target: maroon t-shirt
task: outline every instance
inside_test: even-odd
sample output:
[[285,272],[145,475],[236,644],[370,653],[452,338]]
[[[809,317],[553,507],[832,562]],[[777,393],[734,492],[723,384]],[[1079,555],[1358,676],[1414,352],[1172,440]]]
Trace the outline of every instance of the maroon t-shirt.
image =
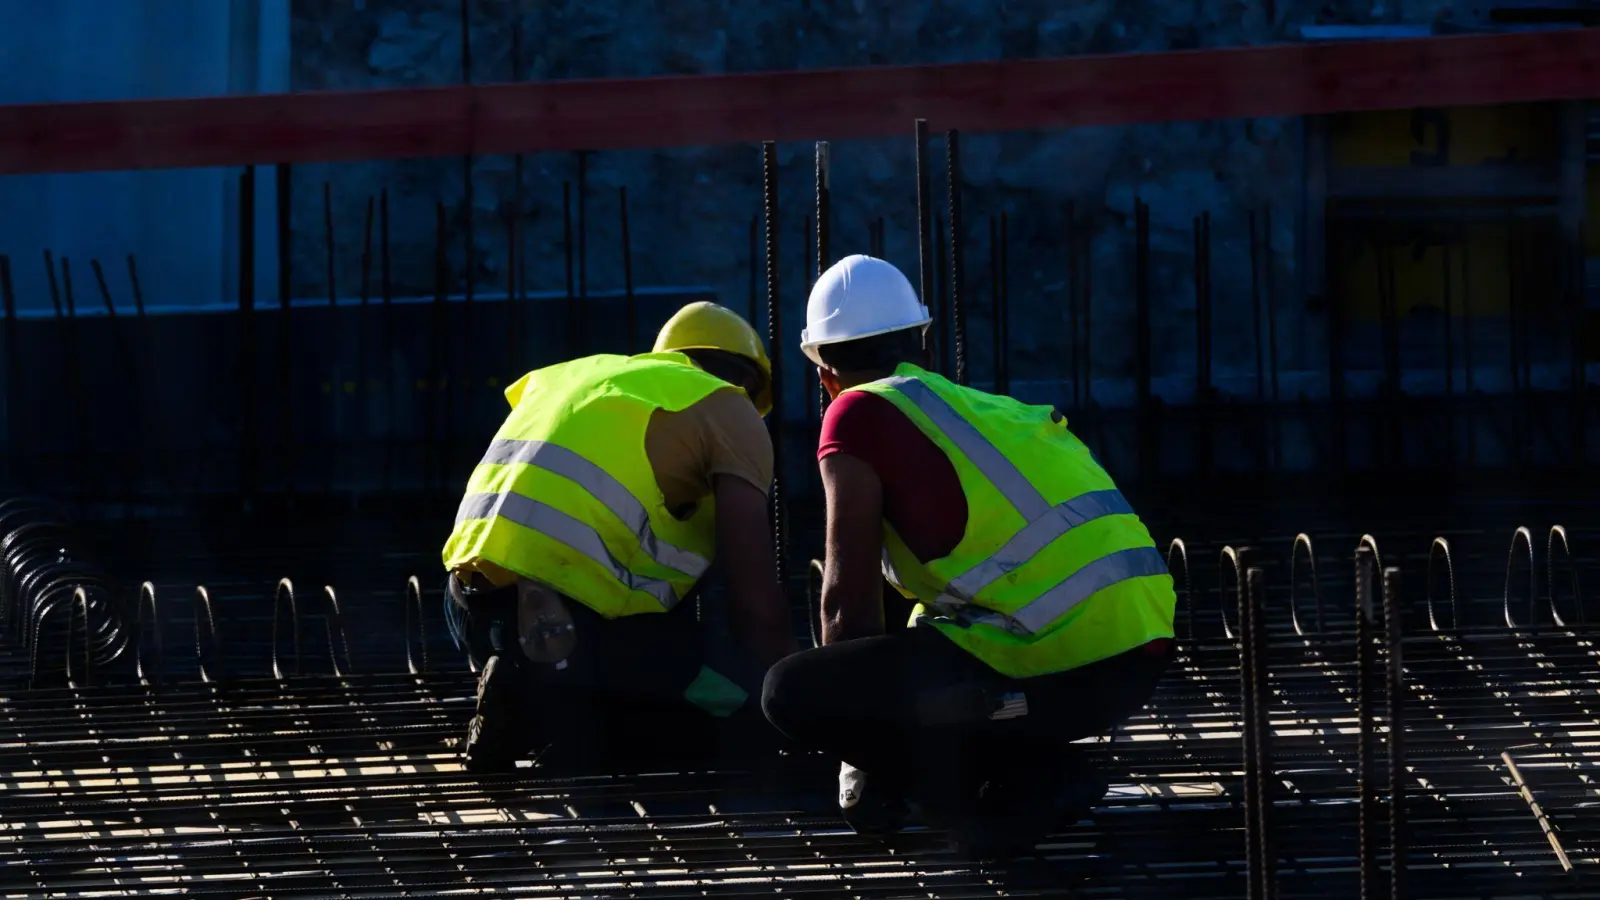
[[[870,465],[882,484],[883,517],[919,559],[926,561],[947,555],[957,547],[965,532],[968,508],[958,475],[944,452],[886,398],[863,391],[845,392],[828,405],[821,427],[817,455],[818,462],[842,452]],[[1168,641],[1160,638],[1142,648],[1157,655],[1166,652]]]

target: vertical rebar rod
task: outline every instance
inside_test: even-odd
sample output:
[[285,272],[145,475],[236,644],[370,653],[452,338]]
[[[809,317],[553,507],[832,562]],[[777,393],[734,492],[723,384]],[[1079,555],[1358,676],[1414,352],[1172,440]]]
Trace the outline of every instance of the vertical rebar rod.
[[1147,479],[1154,476],[1158,468],[1155,414],[1152,392],[1152,303],[1150,289],[1150,222],[1148,205],[1135,199],[1135,341],[1136,392],[1140,440],[1139,461],[1141,475]]
[[1259,894],[1262,900],[1276,900],[1276,862],[1272,823],[1274,783],[1271,718],[1272,698],[1269,676],[1266,634],[1266,594],[1263,569],[1256,567],[1247,571],[1247,590],[1250,600],[1250,618],[1245,627],[1245,639],[1251,644],[1253,665],[1255,791],[1257,831],[1256,848]]
[[[934,303],[934,265],[930,160],[928,153],[928,120],[919,118],[914,121],[917,214],[918,221],[919,296],[928,308],[934,322],[939,321],[939,312]],[[929,358],[936,361],[938,349],[938,328],[929,328]]]
[[[1328,332],[1327,343],[1330,404],[1332,408],[1332,442],[1336,471],[1345,472],[1348,462],[1348,441],[1346,435],[1346,390],[1344,380],[1345,362],[1344,355],[1345,329],[1344,288],[1345,280],[1341,277],[1342,267],[1334,266],[1330,270],[1336,282],[1328,308]],[[1345,245],[1336,239],[1333,258],[1338,258]]]
[[[820,372],[808,364],[803,381],[806,388],[803,392],[805,399],[805,418],[811,422],[814,413],[819,424],[829,398],[820,377]],[[821,271],[814,266],[814,245],[815,235],[812,215],[808,214],[804,217],[802,240],[804,278],[807,297]],[[815,405],[813,410],[813,393],[810,389],[812,378],[816,378]]]
[[[148,375],[153,370],[152,361],[158,357],[154,347],[135,255],[129,253],[126,258],[130,290],[134,305],[136,321],[136,340],[140,349],[139,364],[143,373],[140,383],[148,383],[152,380]],[[176,495],[179,483],[178,467],[174,459],[175,445],[169,442],[161,455],[164,471],[158,477],[158,481],[167,485],[169,494]],[[164,422],[171,420],[163,412],[152,416],[156,423],[153,429],[159,436],[163,433]],[[139,416],[143,417],[151,414],[147,405],[141,400]],[[253,231],[254,211],[253,204],[250,211],[252,224],[251,236],[253,245]],[[162,443],[158,436],[156,444]]]
[[1587,291],[1586,226],[1580,221],[1577,232],[1573,280],[1575,291],[1570,308],[1573,313],[1569,338],[1569,351],[1571,358],[1570,378],[1573,456],[1575,464],[1580,468],[1586,466],[1588,458],[1588,429],[1587,425],[1588,407],[1586,402],[1587,376],[1584,354],[1585,330],[1583,326]]
[[1456,452],[1457,420],[1455,401],[1455,387],[1453,325],[1452,247],[1447,241],[1440,244],[1441,264],[1441,302],[1443,310],[1443,345],[1445,388],[1447,445],[1451,467],[1459,464]]
[[[324,180],[322,193],[323,211],[323,236],[325,248],[326,283],[328,302],[328,323],[325,333],[332,336],[329,342],[333,348],[333,369],[330,400],[332,415],[331,437],[335,440],[340,437],[344,422],[344,397],[341,391],[342,372],[341,367],[343,330],[337,308],[336,249],[332,207],[331,183]],[[335,472],[340,460],[339,454],[325,452],[318,456],[325,456],[323,486],[325,495],[331,493]]]
[[59,320],[63,318],[63,308],[53,254],[47,248],[43,253],[44,264],[47,275],[49,289],[55,318]]
[[1373,570],[1376,563],[1369,548],[1362,546],[1357,550],[1355,563],[1356,625],[1356,698],[1358,725],[1357,774],[1359,793],[1358,824],[1358,850],[1359,894],[1362,900],[1374,900],[1378,882],[1378,867],[1374,848],[1377,830],[1377,797],[1372,783],[1375,779],[1373,748],[1375,741],[1375,701],[1371,688],[1375,665],[1371,624],[1373,601],[1371,597]]
[[379,194],[379,244],[380,292],[384,327],[381,370],[383,377],[385,397],[385,436],[384,487],[386,492],[392,490],[398,435],[396,424],[395,382],[394,374],[395,330],[390,245],[389,192],[385,186]]
[[577,326],[578,340],[573,352],[581,355],[588,353],[587,314],[588,289],[587,278],[587,187],[588,151],[577,151],[577,179],[575,188],[577,213],[576,237],[578,312]]
[[1009,325],[1009,266],[1008,215],[1003,210],[1000,217],[999,272],[996,314],[997,321],[999,354],[999,393],[1009,393],[1010,383],[1009,355],[1011,351]]
[[783,481],[784,444],[783,439],[783,394],[782,363],[784,346],[781,316],[779,264],[778,158],[776,142],[768,141],[762,144],[763,214],[765,225],[765,268],[767,300],[769,350],[773,370],[771,387],[772,409],[770,416],[774,449],[774,483],[772,493],[776,572],[780,588],[786,591],[786,534],[784,510]]
[[505,358],[501,374],[508,381],[514,377],[520,340],[521,312],[521,255],[519,251],[520,235],[520,197],[519,195],[506,215],[507,263],[506,277],[505,348]]
[[968,383],[966,352],[966,322],[962,299],[965,273],[964,262],[962,206],[961,199],[960,134],[956,129],[946,132],[947,173],[950,244],[950,274],[948,279],[954,350],[954,381],[962,386]]
[[[1193,220],[1194,286],[1196,309],[1196,376],[1197,400],[1200,428],[1199,452],[1196,463],[1197,470],[1208,474],[1213,468],[1215,429],[1212,377],[1212,317],[1210,287],[1208,230],[1209,220],[1201,215]],[[1254,218],[1251,212],[1251,259],[1254,272],[1255,243]]]
[[[520,367],[518,357],[521,345],[522,305],[525,290],[524,273],[525,265],[521,251],[521,219],[524,206],[523,199],[524,155],[519,153],[513,155],[513,178],[511,208],[508,225],[507,359],[503,376],[508,382],[516,377]],[[523,69],[522,54],[523,30],[521,16],[517,15],[512,24],[510,57],[511,81],[521,82]]]
[[0,311],[4,315],[6,364],[3,370],[6,402],[6,426],[5,439],[7,471],[18,474],[17,481],[10,486],[18,492],[27,481],[23,454],[18,446],[18,436],[27,434],[28,429],[21,425],[19,398],[21,367],[18,357],[19,337],[14,284],[9,257],[0,253]]
[[[361,468],[364,472],[368,466],[373,386],[370,371],[368,332],[370,328],[371,281],[373,257],[373,237],[375,213],[375,198],[369,195],[364,210],[362,248],[360,260],[360,303],[357,319],[357,364],[356,383],[359,400],[358,441]],[[353,501],[358,502],[360,485],[366,478],[358,474],[355,479]]]
[[988,221],[989,251],[988,270],[989,274],[989,293],[991,331],[992,390],[996,393],[1000,392],[1000,379],[1001,357],[999,319],[999,246],[998,223],[997,217],[991,214],[987,217]]
[[[1262,255],[1264,294],[1266,317],[1268,360],[1268,372],[1271,400],[1275,403],[1280,399],[1279,368],[1276,317],[1277,284],[1275,261],[1272,239],[1272,209],[1268,206],[1262,209]],[[1273,454],[1275,461],[1278,448],[1274,437]]]
[[1472,286],[1470,261],[1472,254],[1464,249],[1461,256],[1462,311],[1464,408],[1464,414],[1467,443],[1467,464],[1469,468],[1475,467],[1477,438],[1476,429],[1475,371],[1474,356]]
[[[465,391],[463,410],[470,423],[477,408],[480,395],[477,390],[482,354],[477,352],[478,332],[477,311],[474,306],[477,265],[476,261],[474,155],[470,151],[461,156],[463,193],[462,197],[463,255],[463,328],[469,349],[464,355],[457,378],[443,377],[446,385],[444,422],[441,431],[441,469],[447,469],[453,457],[454,437],[457,431],[455,395],[457,391]],[[473,47],[471,24],[472,0],[461,0],[460,8],[462,84],[470,86],[474,83]]]
[[[1092,325],[1093,297],[1093,245],[1094,235],[1092,225],[1085,214],[1079,236],[1082,246],[1082,301],[1084,376],[1084,403],[1086,407],[1093,405],[1092,389],[1093,379],[1093,350],[1094,342]],[[1098,430],[1098,415],[1095,423]]]
[[292,169],[289,164],[281,163],[276,166],[275,179],[277,222],[277,265],[279,310],[278,345],[278,378],[280,398],[279,461],[283,471],[288,502],[292,507],[297,483],[295,464],[299,449],[294,437],[295,426],[292,381],[292,214]]
[[572,184],[570,180],[564,180],[562,185],[563,189],[563,233],[564,279],[567,318],[566,327],[567,346],[565,356],[576,355],[579,330],[579,315],[575,285],[574,254],[574,239],[572,213]]
[[1265,400],[1266,389],[1263,328],[1262,284],[1260,239],[1256,211],[1252,209],[1248,214],[1248,224],[1250,235],[1249,253],[1251,306],[1253,318],[1253,348],[1255,352],[1255,376],[1256,398],[1258,405]]
[[638,353],[638,318],[637,301],[634,290],[628,196],[626,185],[618,188],[621,245],[626,325],[628,333],[627,345],[628,353],[632,355]]
[[1521,347],[1520,334],[1524,324],[1518,287],[1520,257],[1516,231],[1512,220],[1507,217],[1505,239],[1507,308],[1509,329],[1507,334],[1510,377],[1512,446],[1509,455],[1514,463],[1520,465],[1523,461],[1525,410],[1524,399],[1526,386],[1522,377],[1523,368],[1520,356]]
[[753,328],[760,328],[760,311],[759,302],[762,262],[760,244],[760,215],[751,216],[748,228],[749,260],[748,320]]
[[[831,263],[831,161],[828,143],[818,141],[815,145],[815,275],[818,280]],[[826,411],[829,399],[826,389],[822,384],[819,373],[817,389],[817,406],[819,423]]]
[[[259,475],[258,434],[258,416],[255,403],[256,350],[255,271],[255,176],[253,167],[246,167],[241,175],[239,187],[238,305],[240,316],[239,344],[236,363],[240,410],[240,493],[247,510],[255,506]],[[279,240],[283,239],[280,223]]]
[[[1255,710],[1260,701],[1256,691],[1255,671],[1258,661],[1255,655],[1255,643],[1250,639],[1249,626],[1254,617],[1252,606],[1255,577],[1247,577],[1247,584],[1238,586],[1237,597],[1241,739],[1242,785],[1244,816],[1246,900],[1263,900],[1259,887],[1261,864],[1258,853],[1259,837],[1262,827],[1257,793],[1259,785],[1256,775],[1258,765]],[[1249,576],[1255,576],[1259,569],[1250,569]]]
[[816,274],[819,278],[832,262],[830,232],[831,210],[831,163],[828,143],[820,141],[815,143],[815,184]]
[[435,205],[434,290],[428,374],[425,384],[426,422],[424,470],[423,474],[424,490],[430,491],[443,480],[442,471],[445,461],[440,453],[442,441],[440,432],[448,430],[448,414],[441,420],[440,410],[444,379],[442,354],[443,336],[447,328],[448,268],[448,219],[445,204],[440,200]]
[[1387,643],[1387,682],[1386,686],[1388,746],[1390,773],[1389,785],[1390,869],[1391,880],[1389,900],[1404,900],[1408,842],[1406,815],[1406,778],[1404,744],[1404,680],[1402,646],[1404,626],[1402,605],[1399,594],[1399,568],[1389,567],[1383,570],[1382,591]]
[[1068,267],[1067,276],[1068,352],[1072,377],[1072,407],[1074,414],[1081,408],[1081,345],[1079,333],[1082,269],[1083,263],[1081,259],[1076,225],[1077,213],[1074,201],[1067,201],[1064,207],[1063,236],[1066,250],[1065,257]]
[[939,373],[947,377],[952,374],[952,342],[950,324],[949,284],[948,245],[945,239],[945,223],[942,215],[935,215],[934,238],[936,295],[938,314],[933,321],[931,330],[936,336],[939,353],[935,360]]
[[[85,407],[83,364],[79,339],[75,297],[72,283],[69,257],[63,256],[60,260],[62,294],[66,315],[65,322],[67,350],[67,367],[69,374],[69,395],[72,399],[71,417],[73,424],[72,428],[75,438],[75,470],[72,481],[76,484],[83,485],[77,479],[85,472],[96,472],[95,481],[99,481],[98,475],[100,467],[90,462]],[[93,488],[99,488],[99,484],[92,484]]]

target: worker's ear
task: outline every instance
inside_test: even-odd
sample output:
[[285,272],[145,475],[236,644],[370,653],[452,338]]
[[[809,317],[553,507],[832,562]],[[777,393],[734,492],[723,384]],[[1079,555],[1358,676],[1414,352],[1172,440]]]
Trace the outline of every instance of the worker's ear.
[[824,367],[818,367],[819,380],[831,399],[837,398],[840,391],[840,382],[838,374],[832,370]]

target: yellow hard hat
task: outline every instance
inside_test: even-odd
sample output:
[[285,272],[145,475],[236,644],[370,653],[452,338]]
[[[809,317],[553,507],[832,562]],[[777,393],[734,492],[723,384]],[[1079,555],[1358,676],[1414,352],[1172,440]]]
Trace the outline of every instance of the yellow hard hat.
[[740,356],[754,363],[763,376],[763,386],[752,401],[764,417],[772,409],[772,367],[759,335],[745,319],[732,310],[712,302],[701,301],[685,305],[663,325],[654,344],[653,352],[685,351],[698,349],[723,351]]

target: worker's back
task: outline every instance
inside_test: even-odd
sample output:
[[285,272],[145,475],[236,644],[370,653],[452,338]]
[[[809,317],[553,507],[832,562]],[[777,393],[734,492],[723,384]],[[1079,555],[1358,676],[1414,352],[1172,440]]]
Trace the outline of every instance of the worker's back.
[[[455,529],[443,552],[447,569],[474,569],[498,583],[516,575],[541,582],[609,617],[671,608],[706,570],[715,548],[708,458],[737,455],[758,471],[750,477],[770,480],[770,448],[759,415],[738,389],[698,368],[679,352],[635,356],[595,355],[530,372],[505,391],[512,410],[470,478]],[[754,443],[757,448],[734,454],[720,448]]]
[[918,614],[999,671],[1019,677],[1079,667],[1171,634],[1175,597],[1164,557],[1113,481],[1056,410],[961,386],[907,363],[894,376],[856,387],[888,398],[951,458],[967,498],[969,522],[960,544],[944,558],[920,562],[890,530],[885,543],[892,578],[923,602]]

